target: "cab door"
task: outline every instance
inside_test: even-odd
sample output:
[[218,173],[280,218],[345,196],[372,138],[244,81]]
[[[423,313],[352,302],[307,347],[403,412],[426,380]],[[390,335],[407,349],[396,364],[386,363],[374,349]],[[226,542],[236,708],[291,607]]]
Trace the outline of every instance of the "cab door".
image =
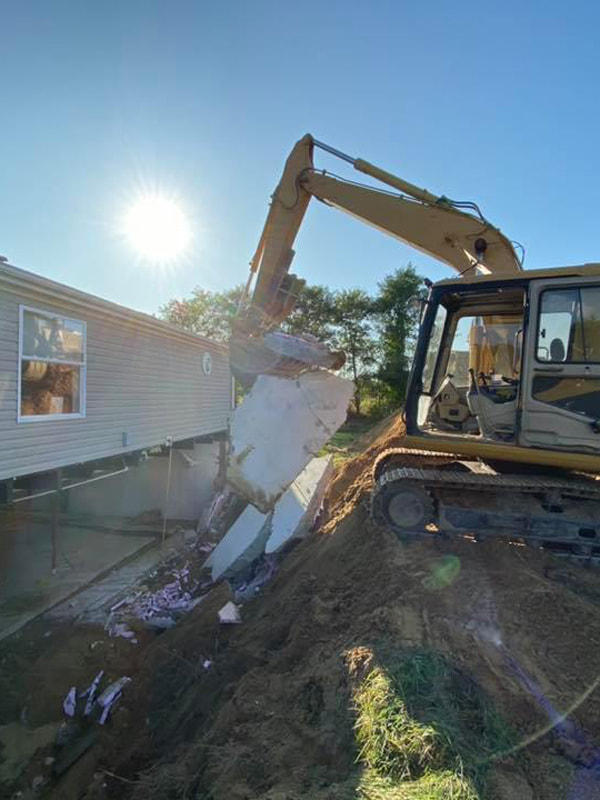
[[530,310],[522,373],[522,411],[519,444],[526,446],[600,453],[600,277],[572,279],[567,278],[532,281],[530,285]]

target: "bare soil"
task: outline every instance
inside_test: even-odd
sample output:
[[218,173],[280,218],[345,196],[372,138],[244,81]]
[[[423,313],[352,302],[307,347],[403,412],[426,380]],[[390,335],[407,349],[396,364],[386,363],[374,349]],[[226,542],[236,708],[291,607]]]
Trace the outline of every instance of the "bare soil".
[[[389,420],[356,458],[341,467],[332,483],[321,527],[287,556],[276,576],[260,595],[242,608],[242,625],[218,626],[217,610],[231,597],[227,585],[220,585],[174,628],[141,643],[131,664],[118,666],[134,678],[121,706],[95,746],[42,796],[69,800],[193,798],[200,800],[335,800],[362,797],[358,788],[361,770],[355,740],[350,651],[369,653],[369,660],[384,667],[400,652],[417,648],[443,655],[495,707],[515,732],[516,747],[493,758],[482,800],[589,800],[600,797],[600,616],[600,573],[535,550],[501,543],[439,542],[400,543],[391,532],[376,528],[369,520],[366,504],[373,458],[385,448],[402,443],[402,421]],[[57,695],[64,696],[72,678],[65,676]],[[123,641],[128,659],[135,649]]]

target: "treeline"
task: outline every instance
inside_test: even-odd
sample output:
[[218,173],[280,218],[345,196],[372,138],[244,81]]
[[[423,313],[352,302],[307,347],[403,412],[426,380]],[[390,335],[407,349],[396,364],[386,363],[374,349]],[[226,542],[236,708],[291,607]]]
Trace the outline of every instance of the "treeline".
[[[404,400],[415,337],[418,325],[418,304],[413,301],[424,296],[424,281],[410,264],[383,278],[373,296],[362,289],[333,290],[323,285],[306,286],[294,310],[282,328],[290,334],[310,334],[335,349],[341,350],[347,355],[343,372],[355,382],[354,410],[358,414],[383,414],[399,406]],[[222,341],[228,339],[243,287],[239,286],[223,292],[210,292],[197,287],[188,298],[171,300],[159,309],[160,317],[187,330]]]

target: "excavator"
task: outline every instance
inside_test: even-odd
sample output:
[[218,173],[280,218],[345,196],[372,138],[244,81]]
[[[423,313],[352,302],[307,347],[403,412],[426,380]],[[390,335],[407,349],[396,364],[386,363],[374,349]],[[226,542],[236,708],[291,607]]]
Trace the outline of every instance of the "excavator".
[[[362,159],[354,158],[306,134],[292,149],[274,194],[256,252],[250,263],[250,273],[231,339],[232,366],[236,376],[248,385],[260,373],[294,376],[314,368],[339,369],[344,358],[310,337],[299,339],[287,336],[278,329],[291,312],[305,282],[289,272],[294,254],[293,245],[311,197],[351,215],[456,269],[455,277],[428,284],[403,413],[406,426],[405,446],[384,451],[373,465],[372,518],[402,537],[498,537],[592,561],[600,555],[600,263],[526,271],[514,243],[484,217],[477,205],[430,193]],[[315,148],[337,157],[380,184],[376,186],[346,179],[314,167]]]

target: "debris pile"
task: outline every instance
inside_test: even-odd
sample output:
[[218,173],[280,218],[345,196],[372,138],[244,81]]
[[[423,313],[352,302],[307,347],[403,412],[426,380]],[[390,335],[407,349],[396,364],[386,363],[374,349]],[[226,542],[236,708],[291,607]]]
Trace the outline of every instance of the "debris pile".
[[[494,800],[595,800],[600,794],[598,747],[600,740],[600,582],[598,572],[560,561],[547,552],[492,542],[469,541],[400,543],[392,533],[371,524],[365,502],[372,482],[371,466],[378,453],[402,442],[403,426],[399,417],[382,425],[364,451],[338,469],[315,493],[324,509],[310,535],[304,535],[317,506],[307,501],[308,519],[296,514],[287,529],[303,533],[269,553],[259,517],[252,535],[228,551],[233,558],[226,566],[223,544],[236,522],[210,555],[195,542],[186,563],[170,569],[167,591],[134,592],[113,613],[113,622],[136,628],[137,621],[178,616],[177,623],[132,647],[119,636],[109,640],[138,660],[136,667],[115,674],[132,676],[109,726],[91,725],[96,737],[77,769],[64,772],[49,789],[49,798],[80,797],[86,800],[157,800],[170,797],[209,797],[213,800],[354,800],[451,796],[434,791],[435,763],[424,779],[432,784],[428,795],[419,782],[419,754],[403,752],[398,730],[426,735],[445,765],[460,765],[461,783],[444,774],[439,785],[458,787],[452,796]],[[94,709],[107,690],[91,684],[86,698],[75,695],[78,716],[95,695]],[[369,692],[385,687],[383,718],[374,717]],[[370,724],[381,733],[381,750],[364,750]],[[210,569],[223,568],[216,582],[195,568],[209,555]],[[262,536],[258,555],[252,561],[245,551]],[[410,763],[413,776],[402,775],[402,764]],[[215,524],[207,515],[203,531]],[[93,775],[102,775],[102,788]]]
[[[270,800],[280,796],[303,800],[371,800],[376,797],[411,797],[398,777],[377,775],[362,765],[356,730],[356,696],[370,674],[376,674],[392,688],[399,668],[425,682],[436,679],[425,670],[442,665],[445,684],[433,694],[438,706],[423,698],[429,714],[445,714],[444,690],[480,710],[498,742],[515,742],[509,750],[495,752],[489,738],[482,741],[485,763],[475,754],[463,761],[466,777],[479,787],[477,797],[498,800],[561,800],[572,795],[590,800],[600,795],[597,768],[588,757],[600,739],[600,693],[594,689],[600,669],[599,591],[597,575],[554,559],[550,554],[492,542],[478,544],[468,541],[403,545],[388,531],[373,527],[363,502],[372,480],[369,467],[378,453],[402,439],[402,423],[395,419],[361,455],[344,465],[329,484],[320,529],[279,560],[275,568],[262,557],[259,570],[273,570],[269,583],[241,609],[223,582],[209,592],[204,602],[159,638],[160,650],[151,645],[135,699],[150,713],[148,731],[138,732],[135,749],[117,763],[116,773],[135,782],[135,793],[126,784],[108,781],[108,787],[124,796],[155,800],[168,796],[210,796],[216,800]],[[557,712],[553,719],[571,719],[583,742],[577,751],[564,747],[563,723],[556,730],[548,716],[548,705]],[[448,746],[462,752],[450,726]],[[585,784],[593,793],[569,794]],[[475,729],[468,741],[479,741]],[[426,721],[435,727],[436,716]]]

